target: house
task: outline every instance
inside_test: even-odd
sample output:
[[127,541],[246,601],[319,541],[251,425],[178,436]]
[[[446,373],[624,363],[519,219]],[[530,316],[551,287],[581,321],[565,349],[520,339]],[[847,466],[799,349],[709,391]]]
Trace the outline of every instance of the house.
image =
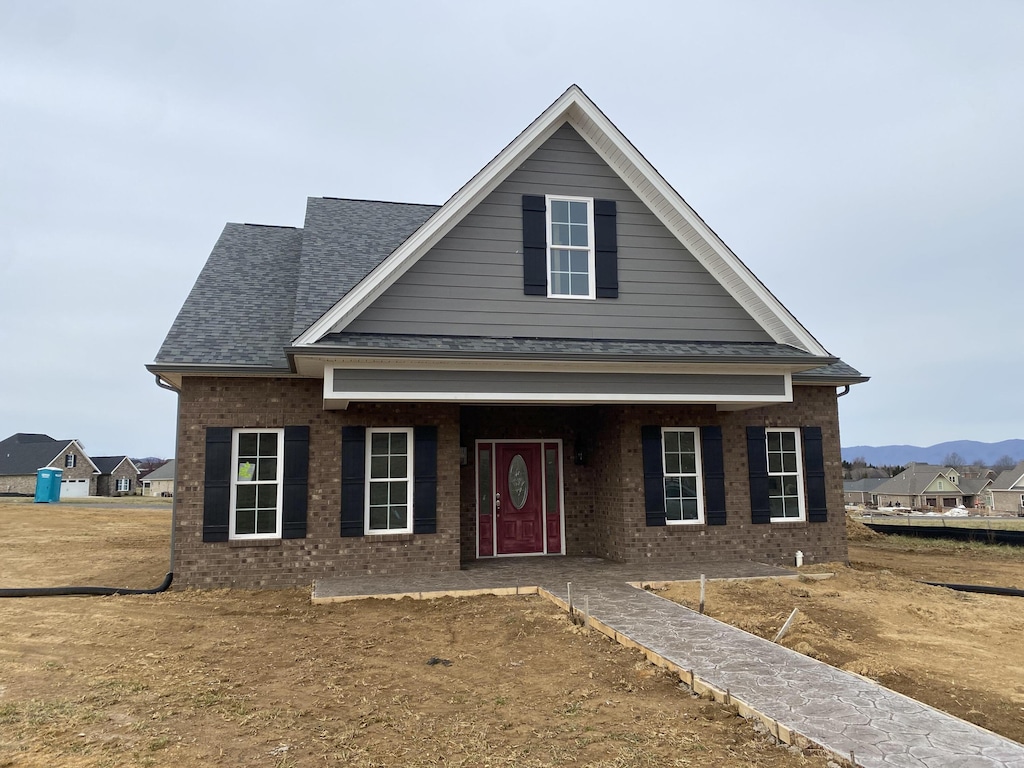
[[138,468],[130,458],[124,455],[114,456],[93,457],[92,460],[99,472],[96,484],[96,496],[117,496],[135,493],[137,489],[137,483],[140,472]]
[[96,495],[99,470],[77,440],[56,440],[45,434],[17,433],[0,442],[0,495],[35,495],[37,469],[48,467],[62,469],[61,499]]
[[877,504],[877,496],[875,492],[877,488],[888,480],[888,478],[881,478],[868,477],[857,480],[847,480],[843,481],[844,501],[847,504]]
[[1000,473],[988,488],[986,492],[990,507],[996,512],[1024,515],[1024,460],[1013,468]]
[[911,462],[906,470],[884,482],[873,490],[878,505],[887,507],[896,506],[917,509],[951,508],[962,506],[973,505],[973,494],[967,493],[960,487],[961,479],[959,473],[955,468]]
[[572,86],[442,206],[330,198],[309,198],[303,228],[227,224],[149,370],[178,393],[174,566],[175,586],[285,587],[329,575],[398,574],[455,570],[476,559],[521,555],[590,556],[631,563],[740,559],[791,564],[798,549],[810,563],[847,559],[837,397],[866,378],[828,352],[751,272],[578,87]]
[[175,472],[175,460],[168,461],[144,475],[140,479],[141,495],[146,496],[164,496],[168,497],[173,496]]

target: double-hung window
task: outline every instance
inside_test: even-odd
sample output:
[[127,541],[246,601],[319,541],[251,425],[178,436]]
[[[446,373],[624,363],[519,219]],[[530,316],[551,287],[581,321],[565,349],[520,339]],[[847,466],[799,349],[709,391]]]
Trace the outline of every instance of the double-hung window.
[[591,198],[561,197],[548,195],[546,201],[548,242],[548,297],[594,299],[595,294],[594,204]]
[[230,518],[230,539],[280,538],[281,534],[283,483],[283,461],[284,429],[238,429],[233,432],[232,451],[232,472]]
[[411,533],[413,529],[412,499],[413,433],[412,428],[372,428],[367,430],[366,438],[366,500],[365,532],[369,534],[388,533]]
[[663,428],[662,434],[666,524],[700,524],[705,522],[702,481],[699,431],[695,428]]
[[131,490],[130,481],[129,477],[120,477],[117,479],[116,490],[119,492],[127,492]]
[[772,522],[805,519],[803,480],[801,470],[801,451],[799,430],[795,429],[766,429],[770,513]]
[[65,468],[74,468],[76,465],[76,455],[72,453],[68,453],[65,457]]

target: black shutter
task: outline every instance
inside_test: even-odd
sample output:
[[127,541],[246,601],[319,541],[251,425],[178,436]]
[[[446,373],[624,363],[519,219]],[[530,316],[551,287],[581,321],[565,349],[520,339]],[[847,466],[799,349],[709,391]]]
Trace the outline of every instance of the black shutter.
[[342,462],[341,489],[341,537],[361,537],[364,533],[365,441],[366,427],[342,427],[342,439],[341,458]]
[[769,499],[769,481],[767,469],[767,456],[766,433],[764,427],[756,426],[747,426],[747,451],[750,494],[751,516],[751,522],[755,524],[770,524],[771,514]]
[[546,229],[546,202],[544,196],[523,195],[522,200],[524,295],[547,295],[547,252]]
[[726,525],[726,504],[724,462],[722,432],[720,425],[701,427],[700,433],[705,497],[705,516],[707,525]]
[[596,298],[618,298],[617,253],[616,204],[615,200],[595,200],[595,244]]
[[231,462],[232,438],[233,430],[229,427],[207,427],[206,432],[206,442],[203,519],[203,542],[223,542],[229,539]]
[[282,539],[304,538],[307,533],[308,489],[309,426],[292,426],[284,429],[283,503],[282,522]]
[[661,427],[655,426],[642,426],[641,431],[646,520],[647,527],[666,526]]
[[807,518],[809,522],[827,522],[827,500],[821,428],[814,426],[802,427],[803,454],[807,500]]
[[413,532],[417,534],[434,534],[437,530],[437,426],[414,427],[414,451]]

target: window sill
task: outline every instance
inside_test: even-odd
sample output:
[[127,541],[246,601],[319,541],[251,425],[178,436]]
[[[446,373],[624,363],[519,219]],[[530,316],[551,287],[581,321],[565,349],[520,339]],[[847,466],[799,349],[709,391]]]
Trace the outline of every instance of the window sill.
[[229,539],[228,543],[229,547],[270,547],[278,545],[283,541],[279,536],[274,538],[244,539]]
[[776,525],[786,527],[802,527],[807,524],[807,520],[804,518],[774,518],[769,521],[772,526]]
[[364,536],[364,540],[368,543],[388,543],[412,541],[415,535],[411,532],[395,533],[382,533],[376,532],[374,533],[368,533]]

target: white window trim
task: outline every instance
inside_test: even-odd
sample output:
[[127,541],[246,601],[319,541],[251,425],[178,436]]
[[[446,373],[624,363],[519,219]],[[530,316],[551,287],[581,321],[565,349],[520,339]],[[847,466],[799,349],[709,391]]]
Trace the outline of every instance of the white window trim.
[[[127,492],[131,490],[130,483],[130,478],[122,476],[117,478],[116,483],[115,490],[118,492]],[[121,486],[123,483],[126,487],[122,488]]]
[[[379,428],[367,428],[365,440],[364,487],[364,534],[368,536],[382,536],[408,534],[413,533],[414,509],[414,429],[410,427],[383,427]],[[386,434],[399,433],[405,433],[407,437],[407,473],[406,478],[408,493],[407,499],[408,505],[407,526],[400,529],[370,529],[370,502],[372,435],[382,433]],[[389,478],[387,482],[392,482],[401,478]]]
[[694,434],[697,507],[697,520],[672,520],[667,517],[667,497],[666,501],[666,525],[702,525],[706,524],[705,512],[702,457],[701,448],[701,437],[699,428],[693,427],[663,427],[661,446],[663,484],[669,477],[690,477],[690,474],[678,473],[668,473],[665,458],[665,432],[688,432]]
[[65,455],[64,468],[75,468],[77,464],[77,456],[73,453],[69,453]]
[[[230,501],[229,526],[229,540],[281,539],[282,535],[283,489],[284,443],[284,428],[245,428],[233,430],[232,439]],[[239,436],[243,434],[264,434],[267,433],[276,433],[278,437],[277,472],[275,480],[277,484],[277,504],[275,533],[263,533],[241,534],[236,533],[236,493],[238,482],[237,474],[238,470],[238,450]],[[255,483],[243,483],[243,485],[250,485]]]
[[[579,197],[560,195],[545,195],[545,206],[546,227],[545,238],[547,243],[546,264],[547,272],[548,298],[570,299],[577,300],[596,300],[596,249],[594,225],[594,199],[587,197]],[[554,246],[552,242],[552,223],[551,219],[552,201],[583,202],[587,204],[588,248],[588,295],[557,294],[552,292],[552,249],[582,251],[580,246]]]
[[777,523],[806,521],[806,508],[803,457],[801,431],[796,428],[768,428],[766,432],[766,469],[769,477],[793,474],[789,472],[770,472],[770,463],[767,459],[768,452],[767,439],[768,434],[775,433],[792,433],[795,437],[796,468],[797,482],[797,495],[799,510],[799,517],[771,517],[770,522]]

